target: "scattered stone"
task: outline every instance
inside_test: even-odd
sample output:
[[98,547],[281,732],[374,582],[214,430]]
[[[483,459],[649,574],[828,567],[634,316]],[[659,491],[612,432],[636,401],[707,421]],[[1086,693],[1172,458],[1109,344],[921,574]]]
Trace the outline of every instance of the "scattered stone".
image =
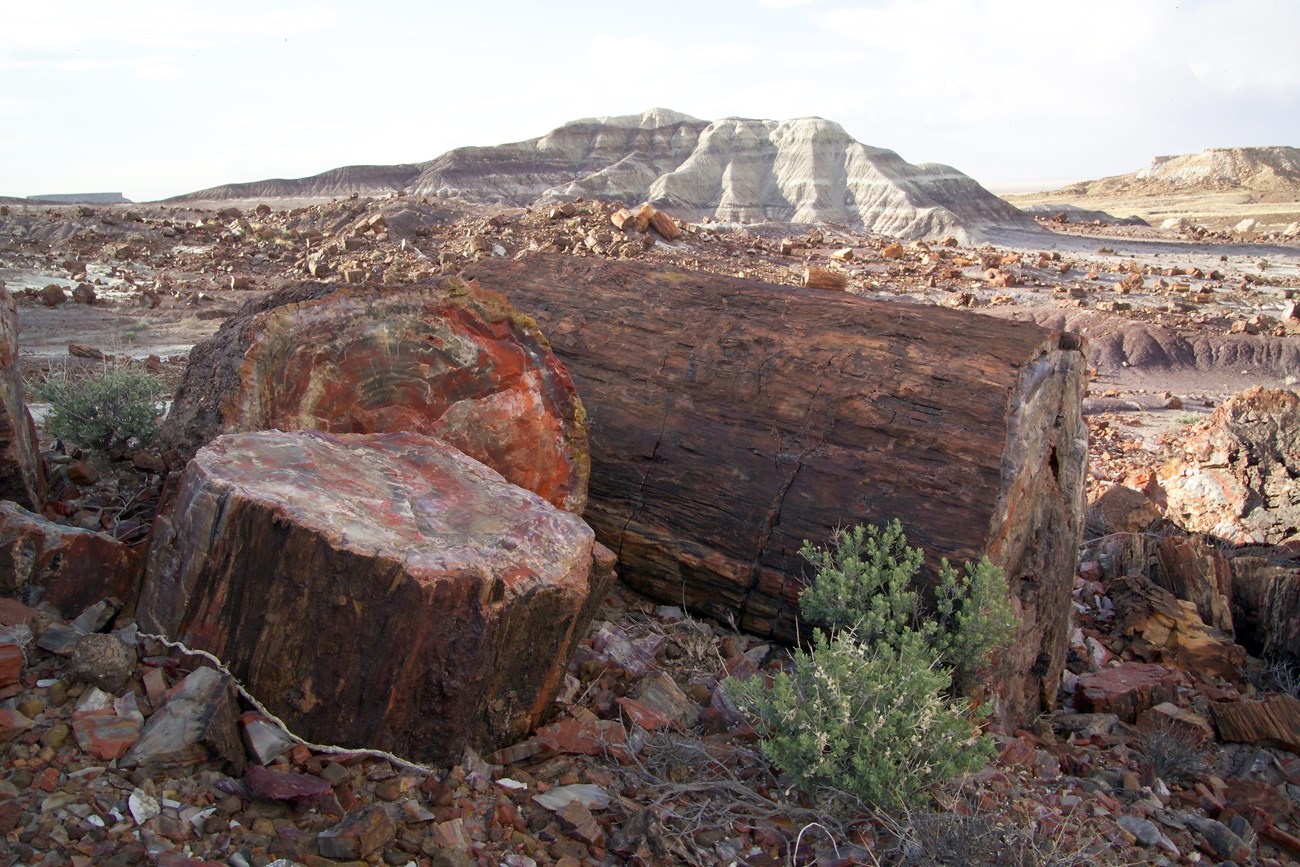
[[60,305],[67,301],[67,295],[63,287],[58,284],[48,284],[37,292],[37,296],[44,305],[52,308]]
[[111,694],[120,694],[134,673],[136,665],[136,652],[117,636],[112,634],[95,633],[84,635],[78,642],[71,658],[70,673],[75,679],[93,685]]
[[243,777],[244,784],[252,797],[267,800],[293,801],[301,807],[308,808],[318,803],[324,795],[331,791],[332,787],[328,781],[316,776],[286,771],[271,770],[257,764],[249,765]]
[[371,805],[349,813],[337,824],[321,832],[317,839],[320,855],[337,860],[359,860],[364,859],[391,841],[397,834],[397,825],[383,806]]
[[245,760],[235,721],[236,702],[234,684],[229,676],[210,668],[198,668],[175,686],[167,703],[150,717],[138,740],[120,761],[122,767],[141,767],[153,771],[216,761],[228,763],[235,774],[242,774]]

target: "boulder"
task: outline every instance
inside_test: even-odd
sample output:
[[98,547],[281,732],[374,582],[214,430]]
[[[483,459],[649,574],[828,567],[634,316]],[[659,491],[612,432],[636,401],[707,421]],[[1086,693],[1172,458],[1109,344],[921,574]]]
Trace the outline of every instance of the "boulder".
[[580,514],[584,508],[589,462],[584,411],[569,378],[533,322],[490,293],[431,287],[340,289],[329,285],[309,284],[289,288],[250,305],[195,350],[160,436],[170,462],[177,468],[219,434],[275,429],[362,433],[414,432],[437,436],[561,508]]
[[927,582],[942,556],[958,562],[987,555],[1006,572],[1021,628],[998,676],[1003,706],[1011,718],[1030,720],[1053,701],[1065,654],[1071,589],[1081,534],[1087,433],[1080,413],[1086,359],[1072,336],[984,316],[634,263],[538,257],[516,262],[480,262],[465,272],[536,318],[576,383],[590,414],[593,471],[588,519],[602,541],[619,554],[620,574],[639,590],[670,604],[682,604],[750,632],[796,640],[798,599],[810,569],[797,552],[805,539],[824,544],[838,527],[900,519],[912,543],[927,551]]
[[140,557],[134,550],[105,534],[55,523],[10,502],[0,502],[0,596],[13,596],[32,606],[42,602],[50,604],[65,618],[73,618],[93,604],[109,597],[127,599],[133,594],[139,577]]
[[0,500],[10,500],[28,508],[39,510],[45,504],[45,481],[35,426],[25,404],[22,379],[18,366],[18,331],[17,308],[15,301],[0,281]]
[[155,522],[137,614],[142,631],[160,633],[222,658],[241,682],[298,735],[317,742],[382,749],[433,762],[457,761],[467,743],[484,749],[517,739],[540,723],[563,677],[568,658],[612,578],[612,556],[601,552],[586,524],[441,441],[411,432],[379,435],[273,431],[222,436],[198,452]]
[[1300,527],[1300,487],[1295,480],[1300,477],[1300,395],[1286,389],[1274,390],[1256,387],[1231,397],[1180,441],[1182,453],[1159,468],[1158,477],[1166,498],[1168,516],[1189,530],[1208,533],[1234,543],[1279,544],[1298,535]]

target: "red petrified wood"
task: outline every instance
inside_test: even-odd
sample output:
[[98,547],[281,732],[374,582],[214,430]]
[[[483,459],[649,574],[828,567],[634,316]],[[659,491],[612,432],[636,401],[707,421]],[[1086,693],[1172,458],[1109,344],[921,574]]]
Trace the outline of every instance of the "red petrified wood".
[[559,507],[580,515],[585,505],[589,460],[584,412],[568,375],[533,322],[492,293],[425,287],[345,289],[315,283],[289,288],[248,308],[195,349],[163,431],[163,445],[177,468],[219,434],[263,430],[320,430],[339,433],[417,432],[437,436]]
[[297,734],[315,742],[384,749],[428,761],[458,760],[466,743],[489,749],[517,739],[539,724],[563,678],[567,660],[612,577],[612,554],[593,566],[594,536],[584,523],[437,439],[410,433],[378,435],[268,432],[221,436],[190,461],[176,495],[156,520],[137,617],[141,626],[218,655],[242,683]]

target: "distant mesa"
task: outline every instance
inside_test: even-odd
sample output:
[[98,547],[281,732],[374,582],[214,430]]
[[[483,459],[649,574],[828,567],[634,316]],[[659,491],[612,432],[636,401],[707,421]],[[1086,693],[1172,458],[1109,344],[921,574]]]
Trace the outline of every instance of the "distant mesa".
[[125,198],[121,192],[99,192],[92,193],[46,194],[26,197],[25,202],[36,204],[130,204],[132,200]]
[[858,143],[840,125],[814,116],[784,121],[729,118],[709,122],[663,108],[641,114],[574,120],[538,138],[496,146],[456,148],[428,162],[387,166],[350,166],[299,179],[277,179],[215,187],[176,197],[169,202],[400,194],[456,199],[473,204],[521,207],[544,201],[583,198],[632,204],[647,201],[677,217],[690,220],[710,218],[723,222],[830,222],[902,238],[954,236],[965,242],[985,240],[989,227],[1034,229],[1034,220],[952,167],[936,164],[911,165],[892,151]]
[[1211,148],[1196,154],[1155,157],[1147,167],[1131,173],[1073,184],[1048,194],[1074,197],[1154,196],[1186,192],[1218,192],[1241,191],[1253,193],[1271,201],[1300,198],[1300,149],[1287,146]]

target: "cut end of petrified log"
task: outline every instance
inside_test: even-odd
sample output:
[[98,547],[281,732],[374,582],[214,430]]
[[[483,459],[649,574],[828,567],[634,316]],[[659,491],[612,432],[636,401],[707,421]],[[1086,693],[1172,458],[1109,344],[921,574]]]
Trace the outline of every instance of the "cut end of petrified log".
[[430,761],[456,759],[466,744],[493,749],[537,726],[561,681],[568,656],[591,615],[590,597],[608,582],[607,568],[593,577],[593,533],[579,518],[553,506],[443,442],[417,434],[359,435],[270,432],[222,436],[200,451],[187,467],[177,494],[156,520],[137,617],[142,626],[218,655],[247,687],[297,733],[313,741],[384,749]]
[[316,284],[293,287],[260,302],[226,323],[214,337],[196,347],[161,436],[172,466],[181,467],[199,448],[220,434],[262,430],[320,430],[341,433],[382,433],[408,431],[437,436],[561,508],[580,514],[585,506],[589,464],[585,413],[571,381],[533,321],[519,313],[500,297],[451,280],[442,286],[342,289]]

